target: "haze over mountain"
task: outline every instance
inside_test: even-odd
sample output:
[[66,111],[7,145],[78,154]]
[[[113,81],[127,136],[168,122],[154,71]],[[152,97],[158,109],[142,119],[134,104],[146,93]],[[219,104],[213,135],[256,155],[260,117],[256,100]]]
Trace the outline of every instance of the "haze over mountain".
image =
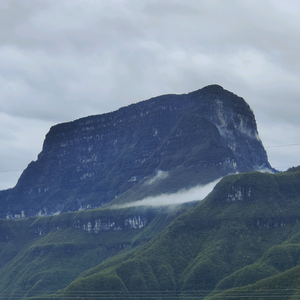
[[[15,188],[0,192],[0,217],[12,219],[39,215],[51,215],[63,212],[89,209],[103,206],[108,203],[119,203],[140,200],[146,197],[167,193],[171,193],[209,183],[231,173],[252,171],[261,169],[272,170],[258,133],[254,114],[245,100],[217,85],[212,85],[190,93],[181,95],[164,95],[124,107],[114,112],[82,118],[74,121],[53,126],[46,136],[42,151],[39,155],[37,161],[31,162],[21,176]],[[165,175],[156,181],[159,172]]]

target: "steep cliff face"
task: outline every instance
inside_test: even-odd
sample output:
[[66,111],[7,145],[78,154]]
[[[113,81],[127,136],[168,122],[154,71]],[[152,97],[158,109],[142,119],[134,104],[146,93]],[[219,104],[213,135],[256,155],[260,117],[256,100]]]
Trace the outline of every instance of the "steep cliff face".
[[249,171],[261,168],[270,168],[265,150],[259,138],[254,115],[248,104],[241,98],[217,85],[212,85],[191,93],[182,95],[164,95],[124,107],[114,112],[87,117],[71,122],[56,125],[51,128],[45,139],[42,151],[35,162],[31,162],[21,176],[17,184],[13,189],[1,192],[0,197],[1,204],[0,211],[0,218],[12,218],[36,215],[54,214],[63,211],[70,211],[100,207],[133,188],[137,184],[150,179],[159,171],[168,171],[169,178],[177,178],[173,183],[161,184],[162,192],[173,192],[181,188],[209,182],[229,173]]

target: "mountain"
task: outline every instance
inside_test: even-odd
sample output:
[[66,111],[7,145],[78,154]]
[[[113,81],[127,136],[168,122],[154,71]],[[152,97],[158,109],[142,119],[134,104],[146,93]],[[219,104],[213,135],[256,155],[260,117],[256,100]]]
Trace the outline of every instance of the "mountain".
[[176,206],[119,208],[109,207],[76,212],[63,213],[59,215],[46,217],[34,217],[17,220],[0,220],[0,297],[4,299],[97,299],[229,299],[297,299],[299,295],[300,277],[299,273],[300,259],[300,167],[274,174],[255,172],[250,172],[225,176],[204,200]]
[[30,163],[21,176],[14,188],[0,192],[0,218],[13,219],[42,215],[53,215],[65,212],[96,208],[112,202],[126,202],[164,193],[173,193],[183,188],[188,188],[201,184],[206,184],[231,173],[252,171],[259,169],[272,169],[267,159],[267,155],[259,138],[254,114],[245,100],[217,85],[211,85],[190,93],[181,95],[164,95],[121,108],[115,112],[87,117],[74,121],[53,126],[46,136],[42,150],[36,161]]

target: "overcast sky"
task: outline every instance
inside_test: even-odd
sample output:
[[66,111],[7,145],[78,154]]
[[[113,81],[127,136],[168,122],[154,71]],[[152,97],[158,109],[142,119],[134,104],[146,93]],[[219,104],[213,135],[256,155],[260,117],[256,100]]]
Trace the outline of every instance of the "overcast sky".
[[166,93],[187,93],[215,83],[220,85],[245,99],[255,113],[260,137],[267,151],[271,165],[281,171],[300,164],[300,137],[299,133],[300,121],[300,0],[284,0],[138,0],[0,0],[0,9],[0,190],[14,186],[22,171],[32,160],[36,160],[46,134],[52,125],[90,115],[113,111],[120,107]]

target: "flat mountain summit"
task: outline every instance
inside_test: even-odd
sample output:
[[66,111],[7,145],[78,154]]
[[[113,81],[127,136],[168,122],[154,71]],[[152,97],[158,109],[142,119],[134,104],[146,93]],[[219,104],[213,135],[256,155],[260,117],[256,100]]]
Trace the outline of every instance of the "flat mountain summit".
[[[145,196],[175,192],[180,189],[208,183],[229,174],[265,169],[273,170],[268,161],[266,152],[259,137],[254,114],[245,100],[217,85],[211,85],[190,93],[179,95],[170,94],[160,96],[121,108],[116,111],[104,114],[85,117],[74,121],[53,126],[45,137],[43,148],[36,161],[31,162],[22,174],[14,188],[0,192],[0,218],[14,219],[32,216],[57,214],[64,212],[90,209],[100,207],[118,199],[137,200]],[[165,174],[160,179],[151,181],[161,173]],[[154,182],[146,186],[145,182]]]

